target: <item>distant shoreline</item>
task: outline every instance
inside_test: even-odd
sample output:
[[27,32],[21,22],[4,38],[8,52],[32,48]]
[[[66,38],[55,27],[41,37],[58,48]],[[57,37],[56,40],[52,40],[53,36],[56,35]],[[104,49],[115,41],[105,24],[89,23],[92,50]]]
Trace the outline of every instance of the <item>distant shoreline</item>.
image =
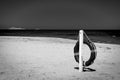
[[[29,29],[24,30],[26,29],[21,29],[15,30],[17,29],[13,30],[15,29],[0,29],[0,35],[2,35],[2,33],[10,33],[8,32],[13,33],[15,32],[16,33],[22,32],[20,33],[24,32],[28,32],[39,33],[44,33],[44,34],[48,33],[61,34],[78,34],[79,30],[73,30],[75,29],[71,30],[46,30],[48,29],[44,30],[45,29],[41,30]],[[115,35],[120,37],[120,30],[83,30],[89,35]]]
[[[0,36],[21,36],[25,37],[23,36],[38,37],[54,37],[63,38],[77,40],[79,30],[0,30]],[[85,30],[85,31],[91,40],[95,42],[105,43],[120,44],[120,30]]]

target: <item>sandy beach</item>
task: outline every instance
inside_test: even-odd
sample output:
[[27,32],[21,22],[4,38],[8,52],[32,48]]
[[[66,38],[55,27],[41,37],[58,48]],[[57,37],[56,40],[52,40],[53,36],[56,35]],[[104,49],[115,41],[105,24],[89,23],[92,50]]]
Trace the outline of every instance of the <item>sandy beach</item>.
[[[8,36],[0,36],[0,80],[119,80],[120,78],[120,45],[118,44],[111,44],[99,43],[95,43],[95,44],[97,48],[97,57],[95,61],[95,63],[88,67],[95,70],[96,71],[91,71],[79,72],[77,68],[76,70],[75,67],[78,67],[78,63],[75,62],[73,50],[74,46],[75,46],[76,40],[66,39],[61,38],[45,37],[28,37]],[[84,46],[83,50],[84,52],[84,57],[89,57],[90,53],[89,48],[86,47],[88,46]]]

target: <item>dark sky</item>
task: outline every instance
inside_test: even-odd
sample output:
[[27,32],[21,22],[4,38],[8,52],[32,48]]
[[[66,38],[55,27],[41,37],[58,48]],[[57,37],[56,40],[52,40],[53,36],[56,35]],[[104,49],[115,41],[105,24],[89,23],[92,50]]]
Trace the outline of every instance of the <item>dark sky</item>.
[[46,29],[120,29],[120,6],[119,4],[120,2],[116,0],[111,1],[111,0],[71,0],[49,0],[2,0],[4,1],[0,1],[0,28],[20,27],[25,28],[31,29],[35,28]]

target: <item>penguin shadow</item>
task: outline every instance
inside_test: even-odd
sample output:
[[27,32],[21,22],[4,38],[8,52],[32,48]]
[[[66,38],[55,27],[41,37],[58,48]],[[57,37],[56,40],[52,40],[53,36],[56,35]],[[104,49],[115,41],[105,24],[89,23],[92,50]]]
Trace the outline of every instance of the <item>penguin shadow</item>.
[[[93,72],[97,70],[91,68],[83,67],[83,72]],[[73,68],[79,70],[79,67],[75,67]]]

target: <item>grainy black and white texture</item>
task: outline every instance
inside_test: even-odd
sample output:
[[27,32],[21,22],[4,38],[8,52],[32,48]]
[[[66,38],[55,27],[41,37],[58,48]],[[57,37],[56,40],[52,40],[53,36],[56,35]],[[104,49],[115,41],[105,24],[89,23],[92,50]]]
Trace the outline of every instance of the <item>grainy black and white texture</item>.
[[[119,24],[120,18],[120,8],[119,1],[115,0],[77,0],[62,0],[58,1],[54,0],[0,0],[0,80],[120,80],[120,61],[119,57],[120,47],[120,22]],[[87,68],[85,72],[80,73],[78,70],[78,63],[75,61],[73,49],[77,41],[78,33],[80,29],[85,30],[89,38],[95,43],[97,50],[97,57],[92,65]],[[84,45],[83,52],[84,60],[88,60],[90,53],[88,46]]]
[[[120,42],[119,44],[120,39],[119,36],[114,35],[106,33],[106,31],[85,31],[90,35],[88,35],[91,40],[95,43],[97,50],[97,57],[92,65],[87,67],[89,69],[84,72],[80,73],[78,70],[78,64],[76,61],[75,62],[73,49],[77,41],[78,31],[63,31],[65,30],[59,31],[42,31],[37,30],[39,31],[34,30],[30,31],[26,30],[15,30],[11,31],[9,30],[5,31],[1,30],[0,43],[0,80],[62,80],[79,80],[77,79],[86,80],[107,80],[105,79],[112,80],[119,80],[120,76],[120,58],[119,60],[120,53],[119,55],[120,49]],[[90,51],[88,46],[84,45],[83,48],[83,59],[87,61],[90,55]]]

